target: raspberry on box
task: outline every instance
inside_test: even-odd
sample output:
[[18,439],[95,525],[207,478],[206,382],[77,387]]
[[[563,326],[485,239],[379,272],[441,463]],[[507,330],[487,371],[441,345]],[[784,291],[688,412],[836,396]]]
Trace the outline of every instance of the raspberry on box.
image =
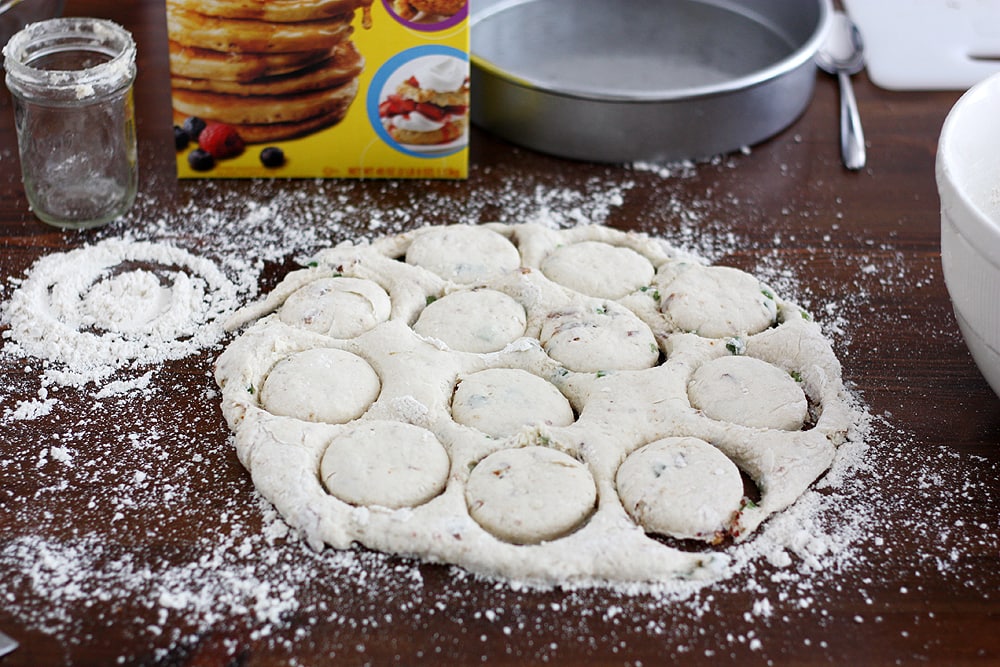
[[216,159],[224,159],[234,157],[242,153],[245,147],[245,142],[233,126],[223,123],[209,123],[201,133],[198,139],[199,146]]

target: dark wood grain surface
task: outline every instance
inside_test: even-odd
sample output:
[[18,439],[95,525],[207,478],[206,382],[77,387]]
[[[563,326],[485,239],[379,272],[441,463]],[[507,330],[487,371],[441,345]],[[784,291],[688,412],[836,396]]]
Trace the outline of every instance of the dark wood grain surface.
[[[793,563],[791,585],[766,557],[732,581],[675,603],[607,591],[520,591],[462,576],[449,568],[356,552],[352,566],[326,569],[298,544],[267,546],[274,563],[256,562],[233,534],[234,514],[251,531],[265,524],[247,475],[228,446],[228,432],[210,393],[214,349],[166,364],[142,399],[97,401],[90,390],[53,389],[60,400],[50,414],[37,419],[4,420],[0,442],[0,629],[22,645],[0,663],[10,665],[620,664],[998,664],[1000,651],[1000,404],[976,369],[956,327],[941,270],[934,164],[938,131],[958,92],[888,92],[856,76],[856,91],[868,141],[869,166],[858,174],[843,170],[838,157],[836,81],[818,73],[813,103],[788,131],[752,150],[670,176],[650,170],[568,162],[520,150],[474,129],[468,182],[341,183],[224,181],[210,186],[240,202],[292,191],[370,210],[408,209],[410,226],[439,221],[442,205],[425,202],[476,200],[481,219],[502,218],[502,199],[492,206],[475,193],[521,187],[527,200],[544,188],[584,193],[602,183],[629,183],[605,222],[620,228],[649,231],[717,251],[717,261],[778,278],[821,320],[831,324],[845,378],[873,416],[866,469],[856,472],[855,490],[872,510],[838,571],[804,572]],[[9,97],[0,102],[0,270],[4,300],[40,256],[127,234],[147,237],[159,210],[177,214],[205,197],[207,184],[174,179],[165,25],[161,1],[70,0],[65,13],[113,18],[135,32],[140,54],[136,91],[141,168],[141,206],[128,219],[96,231],[64,234],[33,219],[20,182]],[[226,597],[201,603],[196,617],[177,606],[154,569],[168,565],[174,582],[187,565],[220,554],[226,543],[227,573],[245,557],[248,572],[288,568],[297,598],[268,619]],[[38,395],[39,382],[29,360],[0,354],[0,410]],[[114,481],[141,467],[149,473],[138,504],[131,507]],[[83,567],[58,558],[48,567],[37,546],[77,544]],[[267,291],[295,262],[291,256],[265,261],[259,288]],[[74,450],[74,469],[60,472],[42,454],[60,442]],[[139,449],[126,436],[138,424],[158,424],[155,448]],[[353,235],[350,221],[317,231],[321,242],[334,242]],[[193,224],[189,246],[196,248],[204,227]],[[136,570],[132,580],[113,574],[126,565]],[[35,546],[22,557],[33,565],[18,565],[17,548]],[[366,232],[368,220],[359,215],[356,233]],[[120,581],[138,581],[133,591],[118,587]],[[315,578],[296,581],[295,567]],[[93,455],[77,433],[93,440]],[[192,452],[193,432],[204,448]],[[224,584],[205,583],[210,595]]]

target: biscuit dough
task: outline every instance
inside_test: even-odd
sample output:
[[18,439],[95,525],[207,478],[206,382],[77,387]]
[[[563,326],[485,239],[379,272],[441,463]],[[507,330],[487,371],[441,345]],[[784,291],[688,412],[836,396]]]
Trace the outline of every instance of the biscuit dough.
[[262,407],[276,415],[283,415],[310,422],[345,423],[360,416],[376,398],[380,387],[379,378],[364,360],[350,353],[335,349],[323,348],[311,348],[288,356],[278,361],[263,379],[260,389]]
[[523,427],[532,425],[557,426],[568,426],[574,419],[572,408],[567,399],[550,382],[519,369],[487,369],[459,379],[452,403],[452,416],[457,423],[473,427],[494,438],[502,438],[517,434]]
[[[649,260],[629,248],[617,247],[608,243],[594,241],[571,244],[557,248],[542,262],[541,271],[551,280],[581,293],[598,298],[619,299],[634,291],[650,284],[654,276],[654,269]],[[580,271],[581,266],[590,267],[587,271]]]
[[[537,224],[432,226],[357,244],[346,242],[315,254],[307,268],[291,272],[265,298],[242,308],[226,325],[245,329],[216,361],[216,378],[222,392],[222,411],[235,436],[236,452],[262,495],[317,549],[355,545],[454,564],[483,576],[545,586],[710,580],[726,576],[727,544],[751,538],[760,524],[795,502],[827,470],[855,417],[832,346],[808,314],[741,270],[697,264],[659,239],[594,225],[556,229]],[[574,289],[572,258],[580,275],[591,271],[594,246],[631,251],[619,277],[611,263],[602,267],[620,298],[596,297]],[[338,281],[348,286],[349,304],[317,298]],[[359,326],[335,333],[325,327],[343,317]],[[481,351],[465,344],[485,327]],[[701,550],[671,540],[703,540]],[[558,283],[542,268],[557,265]],[[450,326],[465,332],[450,338]]]
[[648,444],[628,456],[617,472],[616,479],[619,495],[629,515],[648,532],[683,539],[712,540],[724,534],[738,512],[742,509],[743,485],[739,470],[735,464],[711,444],[694,437],[670,437]]
[[336,497],[352,505],[385,507],[394,509],[417,506],[437,496],[446,486],[450,463],[447,452],[438,440],[427,430],[402,422],[373,420],[356,424],[352,428],[334,437],[325,451],[320,466],[320,474],[325,488]]
[[597,495],[593,477],[584,465],[566,454],[547,447],[530,446],[495,452],[478,463],[471,472],[466,489],[466,498],[471,516],[490,533],[512,544],[533,544],[558,538],[578,527],[594,510]]
[[693,406],[711,418],[755,428],[768,428],[792,431],[801,429],[808,416],[808,402],[804,392],[790,374],[765,361],[744,356],[731,356],[716,359],[702,365],[694,373],[687,389]]
[[337,338],[353,338],[371,329],[378,324],[388,319],[391,313],[391,303],[388,295],[383,288],[373,281],[346,277],[321,278],[306,285],[288,297],[278,311],[279,317],[283,323]]
[[421,335],[439,340],[454,350],[478,353],[497,352],[523,335],[526,329],[526,314],[524,308],[515,300],[502,292],[486,289],[455,292],[433,301],[427,305],[413,326],[414,331]]

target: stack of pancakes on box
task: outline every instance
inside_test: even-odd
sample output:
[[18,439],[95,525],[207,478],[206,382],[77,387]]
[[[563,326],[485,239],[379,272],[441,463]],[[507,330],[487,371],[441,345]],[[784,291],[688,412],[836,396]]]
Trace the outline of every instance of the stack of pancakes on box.
[[300,136],[340,122],[356,95],[364,60],[351,39],[355,9],[363,9],[367,28],[372,0],[166,0],[174,115],[176,124],[191,116],[234,125],[247,143],[261,143]]

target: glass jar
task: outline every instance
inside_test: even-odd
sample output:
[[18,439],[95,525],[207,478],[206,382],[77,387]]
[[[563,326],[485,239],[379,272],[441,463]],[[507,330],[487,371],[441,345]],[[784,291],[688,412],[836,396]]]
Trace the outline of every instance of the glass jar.
[[132,88],[136,73],[136,46],[129,32],[111,21],[89,18],[59,18],[33,23],[14,35],[3,49],[7,86],[13,95],[16,130],[25,192],[34,214],[44,222],[63,228],[81,229],[101,225],[119,217],[133,205],[137,189],[137,151]]

